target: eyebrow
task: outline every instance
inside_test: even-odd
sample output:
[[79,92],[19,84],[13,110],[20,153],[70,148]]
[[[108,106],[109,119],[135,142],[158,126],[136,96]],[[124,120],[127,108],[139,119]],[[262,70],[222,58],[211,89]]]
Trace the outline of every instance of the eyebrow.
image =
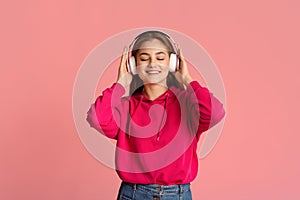
[[[162,54],[168,55],[166,53],[161,51],[161,52],[154,53],[157,54],[155,55]],[[139,54],[139,56],[142,55],[150,55],[147,53],[143,52]]]

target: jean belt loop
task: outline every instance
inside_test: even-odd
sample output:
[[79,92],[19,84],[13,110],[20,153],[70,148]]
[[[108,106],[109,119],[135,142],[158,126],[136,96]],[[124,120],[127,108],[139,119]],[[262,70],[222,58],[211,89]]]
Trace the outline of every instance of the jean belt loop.
[[180,183],[179,187],[180,185],[180,194],[184,193],[183,192],[183,187]]
[[133,190],[136,191],[136,184],[133,184]]

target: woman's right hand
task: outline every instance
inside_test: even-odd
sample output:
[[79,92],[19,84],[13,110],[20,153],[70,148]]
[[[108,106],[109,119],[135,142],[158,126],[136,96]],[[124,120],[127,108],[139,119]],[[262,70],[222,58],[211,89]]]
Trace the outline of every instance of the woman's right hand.
[[125,46],[123,50],[123,51],[122,55],[118,72],[118,78],[117,82],[119,83],[125,88],[130,85],[131,81],[132,81],[132,77],[131,73],[128,72],[127,67],[127,54],[128,50],[126,46]]

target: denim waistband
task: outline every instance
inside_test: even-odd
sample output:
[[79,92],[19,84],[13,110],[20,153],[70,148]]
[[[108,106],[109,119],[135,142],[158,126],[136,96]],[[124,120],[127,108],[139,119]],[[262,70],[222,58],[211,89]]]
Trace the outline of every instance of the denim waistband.
[[160,194],[169,193],[169,194],[174,193],[182,193],[188,191],[190,188],[190,183],[184,184],[168,185],[150,184],[136,184],[125,182],[123,180],[122,184],[125,185],[132,187],[133,190],[138,190],[136,189],[142,190],[148,192]]

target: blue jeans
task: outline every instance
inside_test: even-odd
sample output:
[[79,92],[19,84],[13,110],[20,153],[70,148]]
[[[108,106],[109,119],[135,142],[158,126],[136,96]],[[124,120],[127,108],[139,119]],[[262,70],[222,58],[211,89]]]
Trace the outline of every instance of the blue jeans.
[[124,182],[122,182],[120,187],[118,196],[118,200],[192,200],[192,196],[190,188],[190,184],[175,185],[165,186],[153,184],[135,184]]

